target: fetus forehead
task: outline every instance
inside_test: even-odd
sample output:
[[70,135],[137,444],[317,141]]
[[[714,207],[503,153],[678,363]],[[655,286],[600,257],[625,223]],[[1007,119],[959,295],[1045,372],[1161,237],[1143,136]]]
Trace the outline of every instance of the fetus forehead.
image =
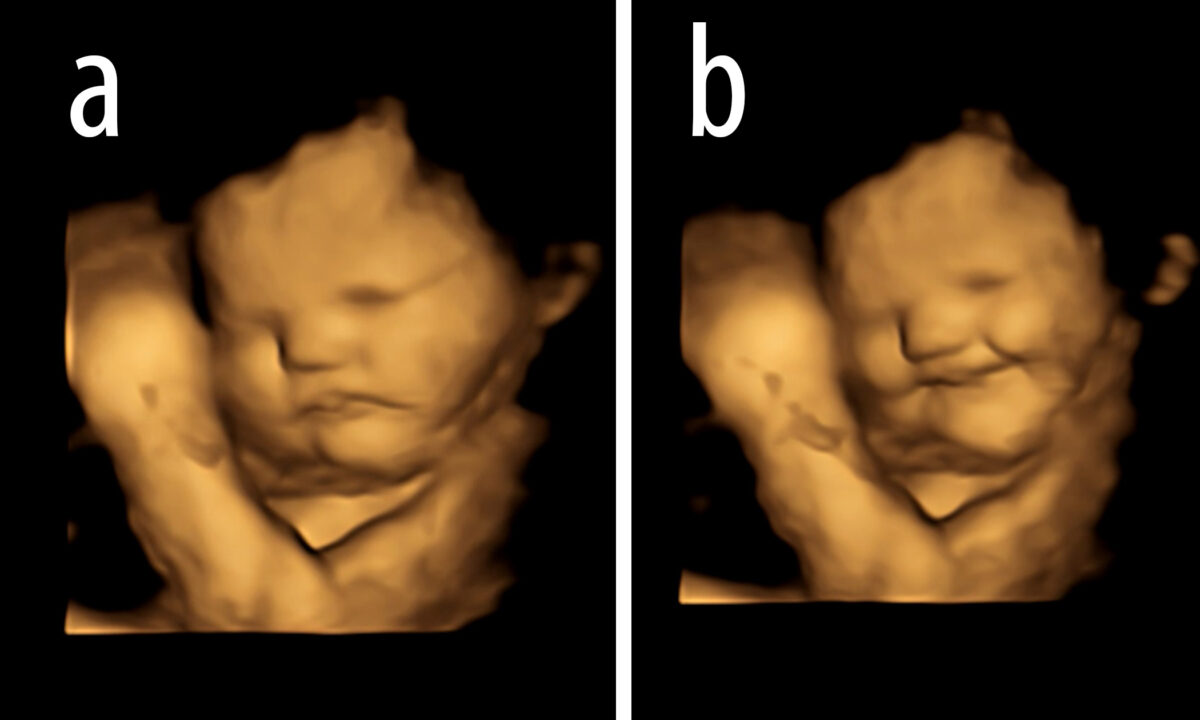
[[868,295],[900,290],[915,290],[932,282],[983,283],[1016,275],[1038,266],[1072,266],[1080,248],[1080,226],[1072,214],[1067,190],[1050,178],[1033,170],[1022,152],[1009,142],[961,131],[935,143],[919,146],[893,170],[860,183],[831,206],[827,219],[831,264],[835,273],[855,283],[857,293]]
[[316,294],[348,283],[403,288],[476,250],[493,246],[492,238],[460,180],[447,174],[432,175],[419,171],[415,150],[403,127],[399,109],[385,107],[336,131],[305,136],[275,167],[230,178],[201,203],[199,245],[202,262],[219,283],[235,288],[246,280],[259,289],[303,288]]

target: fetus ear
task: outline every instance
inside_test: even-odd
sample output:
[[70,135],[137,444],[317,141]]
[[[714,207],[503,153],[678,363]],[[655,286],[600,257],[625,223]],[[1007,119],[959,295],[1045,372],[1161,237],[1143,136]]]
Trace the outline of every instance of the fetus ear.
[[601,264],[601,252],[598,245],[590,242],[580,241],[553,245],[546,252],[546,271],[533,281],[533,285],[537,306],[536,317],[538,325],[545,327],[555,324],[571,313],[591,288],[600,270]]
[[962,112],[962,130],[979,133],[991,136],[999,140],[1011,142],[1013,138],[1011,129],[1005,118],[999,112],[968,109]]
[[1142,294],[1146,303],[1156,305],[1166,305],[1175,301],[1184,291],[1190,283],[1193,270],[1200,261],[1200,255],[1193,240],[1187,236],[1179,233],[1166,235],[1162,240],[1164,256],[1158,267],[1153,284]]

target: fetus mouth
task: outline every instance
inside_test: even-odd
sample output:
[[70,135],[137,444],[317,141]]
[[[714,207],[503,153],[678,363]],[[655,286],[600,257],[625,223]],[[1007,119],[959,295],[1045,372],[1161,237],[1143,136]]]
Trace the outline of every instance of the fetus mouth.
[[917,384],[924,387],[972,387],[985,385],[992,377],[1013,366],[1010,362],[997,362],[973,367],[939,367],[918,369]]
[[370,394],[337,391],[323,394],[301,404],[297,413],[299,417],[334,419],[349,419],[364,416],[375,412],[389,410],[405,410],[413,408],[412,404],[396,402]]

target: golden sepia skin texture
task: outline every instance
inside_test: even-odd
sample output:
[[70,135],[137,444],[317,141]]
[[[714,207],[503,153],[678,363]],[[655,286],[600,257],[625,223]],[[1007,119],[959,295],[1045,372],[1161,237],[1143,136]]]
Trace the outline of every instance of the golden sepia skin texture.
[[1127,390],[1139,326],[1120,310],[1118,293],[1106,283],[1100,235],[1074,219],[1066,189],[1035,170],[1006,134],[961,130],[933,143],[916,146],[892,171],[863,181],[830,206],[825,217],[826,268],[819,276],[807,228],[772,214],[727,212],[693,219],[684,230],[683,354],[712,399],[715,417],[734,429],[758,475],[758,496],[776,532],[797,550],[810,598],[933,602],[1055,599],[1105,564],[1092,530],[1117,478],[1115,450],[1133,421]]
[[150,199],[93,208],[71,216],[68,227],[67,373],[96,435],[111,452],[127,501],[130,524],[168,588],[147,625],[176,629],[348,632],[453,629],[492,610],[512,577],[495,555],[523,492],[518,478],[525,461],[544,436],[544,422],[515,405],[514,398],[546,327],[568,313],[586,291],[599,260],[593,245],[567,249],[577,268],[529,280],[481,219],[458,177],[420,171],[399,103],[385,99],[344,129],[306,136],[272,168],[230,178],[197,205],[196,243],[214,321],[210,332],[191,310],[183,243],[188,228],[162,224]]
[[310,138],[292,150],[277,170],[232,178],[206,199],[198,211],[199,254],[208,282],[214,325],[216,383],[242,449],[281,473],[253,477],[269,492],[309,493],[318,488],[355,492],[408,475],[433,461],[464,427],[511,397],[537,341],[520,270],[483,223],[458,179],[419,177],[413,148],[398,120],[377,116],[360,121],[344,134]]

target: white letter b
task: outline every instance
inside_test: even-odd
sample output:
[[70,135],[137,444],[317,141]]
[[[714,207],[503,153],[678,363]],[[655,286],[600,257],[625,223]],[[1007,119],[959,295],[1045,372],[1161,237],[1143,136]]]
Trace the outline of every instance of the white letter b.
[[[692,132],[693,136],[702,136],[706,130],[715,137],[727,137],[738,127],[744,110],[745,96],[743,76],[737,63],[729,56],[721,55],[706,61],[706,23],[693,23],[693,119]],[[731,106],[729,115],[724,124],[716,126],[711,123],[707,115],[706,100],[706,86],[708,74],[715,66],[724,70],[728,76],[731,88]]]

